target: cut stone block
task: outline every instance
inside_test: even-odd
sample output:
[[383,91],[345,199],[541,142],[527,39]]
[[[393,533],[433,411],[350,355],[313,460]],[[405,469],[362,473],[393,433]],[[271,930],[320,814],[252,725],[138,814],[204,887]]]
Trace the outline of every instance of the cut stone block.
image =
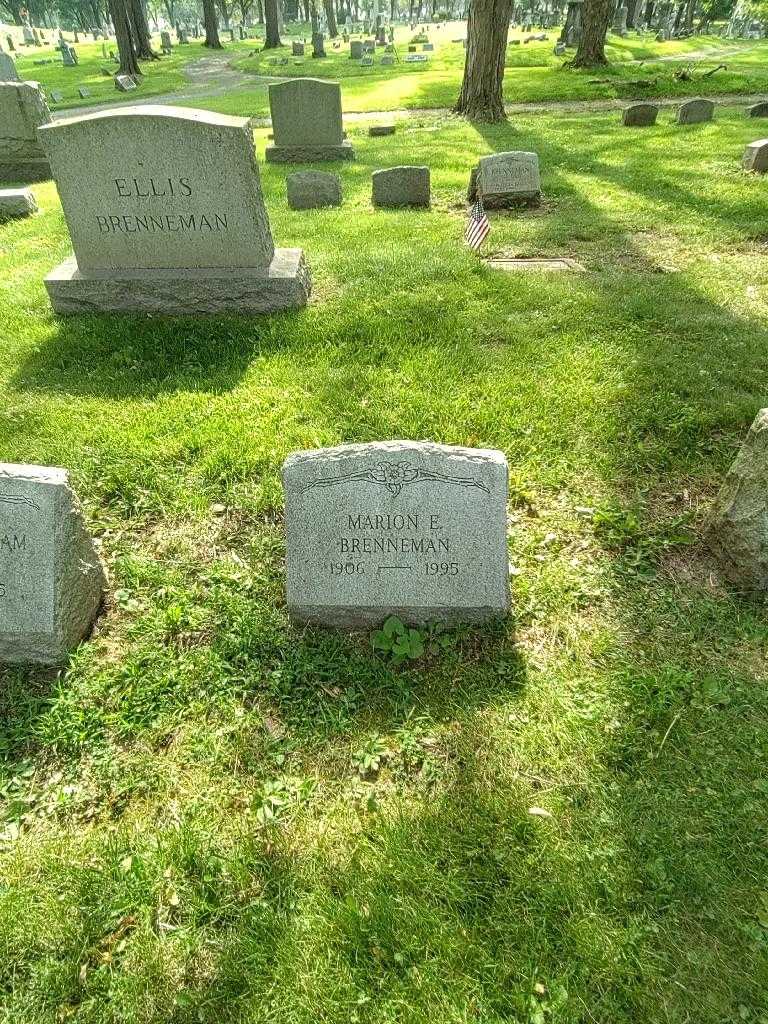
[[103,568],[84,525],[77,500],[69,485],[67,472],[63,469],[39,466],[0,464],[0,661],[8,663],[34,662],[53,665],[63,662],[69,652],[89,633],[102,601],[106,580]]
[[267,147],[266,158],[268,162],[296,163],[354,159],[354,152],[349,142],[344,139],[340,87],[338,83],[309,78],[301,78],[269,84],[269,96],[274,145]]
[[51,122],[51,116],[41,88],[37,82],[0,82],[0,182],[34,182],[50,179],[52,170],[37,136],[37,128]]
[[287,599],[289,612],[294,621],[360,629],[395,615],[407,622],[473,622],[506,615],[509,609],[508,560],[506,534],[507,462],[502,452],[407,441],[392,441],[293,453],[282,467],[285,496]]
[[677,116],[677,123],[682,124],[691,124],[711,121],[714,115],[715,105],[712,101],[706,99],[696,98],[682,103],[678,109]]
[[25,217],[35,212],[38,208],[32,192],[28,189],[0,189],[0,221]]
[[742,165],[745,170],[751,171],[762,174],[768,172],[768,139],[762,139],[748,144],[744,152],[742,160]]
[[371,137],[381,137],[393,135],[396,133],[396,125],[379,125],[369,127],[368,134]]
[[747,116],[753,118],[763,118],[768,117],[768,101],[763,101],[752,105],[747,108]]
[[657,105],[648,103],[635,103],[624,109],[622,116],[622,123],[626,126],[650,126],[655,124],[659,113],[659,108]]
[[290,208],[297,210],[310,209],[340,206],[342,201],[342,190],[340,178],[335,174],[317,171],[300,171],[288,176],[286,183],[288,203]]
[[374,206],[381,208],[428,208],[430,204],[430,169],[425,166],[410,166],[409,165],[374,171],[372,177],[372,201]]

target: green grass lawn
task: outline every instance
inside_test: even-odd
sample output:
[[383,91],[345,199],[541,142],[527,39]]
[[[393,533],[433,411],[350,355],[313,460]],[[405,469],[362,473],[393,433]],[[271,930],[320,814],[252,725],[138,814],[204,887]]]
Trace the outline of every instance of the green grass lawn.
[[[765,605],[727,589],[695,538],[716,488],[764,396],[768,369],[768,181],[740,171],[741,151],[761,130],[732,108],[704,126],[622,130],[615,114],[521,116],[510,127],[476,128],[451,118],[413,120],[391,138],[371,139],[351,124],[356,163],[339,165],[346,199],[339,211],[289,212],[283,166],[261,168],[276,240],[306,248],[316,285],[307,310],[268,318],[52,317],[41,279],[70,249],[53,185],[34,186],[42,214],[1,228],[3,459],[68,466],[110,570],[112,597],[93,638],[79,649],[66,671],[5,670],[0,688],[0,994],[3,1024],[313,1023],[711,1024],[768,1021],[768,706]],[[293,449],[401,437],[503,449],[509,460],[513,613],[507,624],[453,633],[455,643],[440,655],[397,669],[371,650],[366,636],[291,628],[284,607],[281,461]],[[509,277],[488,269],[462,245],[466,178],[479,155],[512,147],[539,152],[545,201],[538,211],[493,214],[489,253],[576,257],[588,273]],[[373,212],[369,175],[377,167],[417,161],[431,165],[435,204],[430,212]]]

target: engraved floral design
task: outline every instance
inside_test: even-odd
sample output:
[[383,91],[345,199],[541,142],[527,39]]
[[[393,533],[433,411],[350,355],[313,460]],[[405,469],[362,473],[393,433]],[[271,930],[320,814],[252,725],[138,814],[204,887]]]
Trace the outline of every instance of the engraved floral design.
[[39,511],[40,507],[36,502],[29,498],[24,496],[8,495],[0,494],[0,502],[11,504],[26,505],[34,509]]
[[366,480],[382,485],[394,496],[399,495],[404,486],[421,481],[437,481],[469,488],[476,488],[490,494],[490,490],[485,484],[473,477],[453,477],[418,467],[404,460],[381,462],[371,468],[353,473],[331,478],[320,478],[307,485],[304,489],[306,491],[316,487],[328,487],[345,482],[359,480]]

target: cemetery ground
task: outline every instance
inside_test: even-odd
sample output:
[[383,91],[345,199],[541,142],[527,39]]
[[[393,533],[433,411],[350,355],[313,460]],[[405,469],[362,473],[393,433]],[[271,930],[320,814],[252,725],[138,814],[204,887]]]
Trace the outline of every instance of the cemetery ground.
[[[80,43],[77,47],[80,65],[69,69],[57,64],[38,66],[33,61],[58,55],[52,47],[36,49],[18,59],[20,77],[41,82],[49,97],[54,89],[63,94],[63,99],[50,105],[55,110],[134,102],[157,97],[198,107],[202,96],[183,97],[190,83],[183,69],[205,59],[242,73],[242,83],[226,90],[212,90],[202,105],[222,113],[260,117],[268,116],[267,80],[276,78],[313,76],[341,81],[344,111],[451,108],[460,87],[464,57],[462,44],[452,41],[467,31],[462,23],[450,23],[429,35],[436,48],[425,65],[404,63],[412,33],[402,27],[395,32],[400,63],[387,67],[379,64],[383,50],[378,47],[374,67],[364,67],[349,58],[349,45],[343,43],[337,52],[326,39],[326,58],[314,60],[309,55],[297,62],[291,56],[292,38],[310,39],[311,29],[283,35],[284,47],[252,54],[264,41],[254,39],[225,44],[222,51],[206,51],[200,40],[174,46],[171,56],[141,64],[144,75],[138,92],[118,93],[102,68],[114,72],[116,66],[102,56],[101,43]],[[721,96],[768,93],[768,41],[737,41],[708,35],[659,43],[651,35],[622,37],[610,35],[606,52],[611,63],[607,68],[574,70],[563,67],[574,51],[561,58],[552,53],[560,29],[548,31],[549,41],[508,46],[504,90],[507,103],[548,102],[618,98],[622,100],[700,95]],[[689,66],[691,79],[679,80],[674,74]],[[520,30],[511,30],[510,40],[527,38]],[[78,95],[78,86],[85,86],[91,94],[84,99]],[[287,65],[269,64],[270,58],[287,58]],[[703,78],[723,63],[727,67]]]
[[[412,119],[390,138],[368,139],[362,121],[348,125],[357,160],[340,166],[345,205],[332,211],[290,212],[285,199],[286,166],[260,166],[275,237],[305,249],[316,279],[312,304],[294,315],[205,319],[90,315],[58,321],[51,313],[41,279],[71,248],[53,183],[32,186],[42,213],[2,228],[2,441],[5,460],[67,466],[109,567],[112,597],[94,632],[64,672],[4,670],[0,690],[0,983],[4,1022],[537,1022],[759,1022],[768,1019],[768,906],[765,804],[768,770],[765,606],[725,585],[696,539],[711,500],[764,396],[768,358],[765,181],[740,170],[742,148],[759,133],[735,105],[704,125],[623,129],[616,114],[526,116],[505,127],[473,127],[451,117]],[[401,666],[371,648],[368,636],[290,627],[284,606],[281,462],[291,450],[392,436],[502,449],[509,459],[513,616],[496,626],[424,635],[425,653]],[[490,270],[462,245],[467,177],[479,155],[514,148],[540,154],[544,200],[539,210],[492,214],[489,254],[575,257],[587,273],[512,276]],[[414,161],[432,167],[432,211],[373,211],[370,206],[371,170]]]

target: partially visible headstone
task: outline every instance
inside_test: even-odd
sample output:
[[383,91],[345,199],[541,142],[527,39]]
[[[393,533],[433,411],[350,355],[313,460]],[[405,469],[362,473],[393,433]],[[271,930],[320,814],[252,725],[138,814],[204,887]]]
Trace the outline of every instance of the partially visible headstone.
[[409,623],[481,621],[507,615],[509,608],[507,531],[507,461],[500,451],[452,447],[422,442],[392,441],[293,453],[282,466],[285,501],[287,603],[293,620],[356,629],[379,623],[392,614]]
[[69,67],[74,67],[79,63],[75,49],[71,46],[65,43],[61,48],[62,57],[64,66]]
[[339,176],[332,173],[316,171],[299,171],[288,176],[286,181],[288,204],[291,209],[299,210],[332,207],[340,206],[342,201],[342,190]]
[[170,55],[172,51],[172,42],[170,34],[166,29],[161,32],[161,50],[164,55]]
[[422,208],[430,206],[430,172],[428,167],[406,165],[374,171],[372,175],[372,201],[374,206],[382,208],[400,208],[415,207]]
[[338,83],[312,78],[298,78],[269,85],[269,98],[275,145],[266,148],[266,158],[268,162],[294,163],[354,159],[354,152],[350,143],[344,139],[340,87]]
[[752,105],[747,108],[747,116],[753,118],[759,118],[768,117],[768,101],[762,101]]
[[38,208],[32,192],[27,188],[21,189],[0,189],[0,221],[25,217],[35,212]]
[[564,42],[556,42],[554,49],[554,55],[559,56],[564,55],[566,51],[566,47]]
[[624,109],[622,116],[622,123],[626,126],[650,126],[655,124],[659,111],[659,107],[654,104],[640,102],[633,104]]
[[69,485],[68,474],[64,469],[40,466],[0,464],[0,662],[61,664],[67,655],[90,631],[102,602],[106,581],[104,570],[84,525],[78,502]]
[[12,82],[21,80],[14,60],[11,56],[3,51],[0,51],[0,82]]
[[178,33],[178,41],[180,45],[185,45],[189,44],[189,37],[187,29],[181,29]]
[[742,160],[742,165],[745,170],[752,171],[762,174],[768,172],[768,139],[761,139],[747,145],[744,152]]
[[135,90],[137,87],[135,80],[131,76],[123,74],[117,74],[115,77],[115,87],[122,92],[127,92]]
[[405,62],[412,63],[419,62],[417,63],[427,62],[428,58],[426,54],[414,53],[407,53],[404,59]]
[[194,109],[158,106],[117,107],[111,110],[58,121],[39,130],[39,138],[48,153],[75,253],[44,279],[55,312],[124,311],[190,314],[220,312],[269,312],[305,306],[311,285],[302,249],[275,249],[262,193],[249,120]]
[[64,94],[59,90],[51,90],[50,97],[53,103],[61,103],[64,99]]
[[471,175],[467,199],[472,203],[479,196],[488,209],[510,208],[521,205],[536,205],[541,199],[541,187],[538,157],[536,153],[521,151],[511,151],[482,157]]
[[731,581],[748,590],[768,590],[768,409],[762,409],[758,413],[717,497],[705,531],[707,543],[717,556],[725,574]]
[[396,131],[396,125],[392,124],[386,125],[377,125],[369,127],[368,134],[371,137],[379,137],[393,135]]
[[312,57],[318,59],[326,56],[324,45],[324,34],[319,32],[312,35],[312,42],[313,50]]
[[86,87],[78,87],[78,93],[81,98],[87,98],[91,95],[90,90]]
[[297,41],[293,41],[292,46],[292,56],[304,56],[304,44]]
[[395,62],[394,56],[390,54],[391,55],[383,55],[380,61],[381,66],[393,66]]
[[424,43],[422,46],[422,50],[425,52],[433,52],[434,50],[434,44],[430,43]]
[[695,98],[686,101],[679,106],[677,114],[677,123],[682,124],[691,124],[711,121],[713,119],[715,106],[714,102],[701,98]]
[[372,56],[364,56],[360,61],[360,67],[369,67],[373,66],[374,60]]
[[37,82],[0,82],[0,182],[30,182],[48,179],[51,175],[50,166],[37,135],[37,128],[50,122],[51,116],[42,91]]
[[363,55],[363,45],[362,41],[356,40],[350,41],[350,58],[354,60],[360,60]]

